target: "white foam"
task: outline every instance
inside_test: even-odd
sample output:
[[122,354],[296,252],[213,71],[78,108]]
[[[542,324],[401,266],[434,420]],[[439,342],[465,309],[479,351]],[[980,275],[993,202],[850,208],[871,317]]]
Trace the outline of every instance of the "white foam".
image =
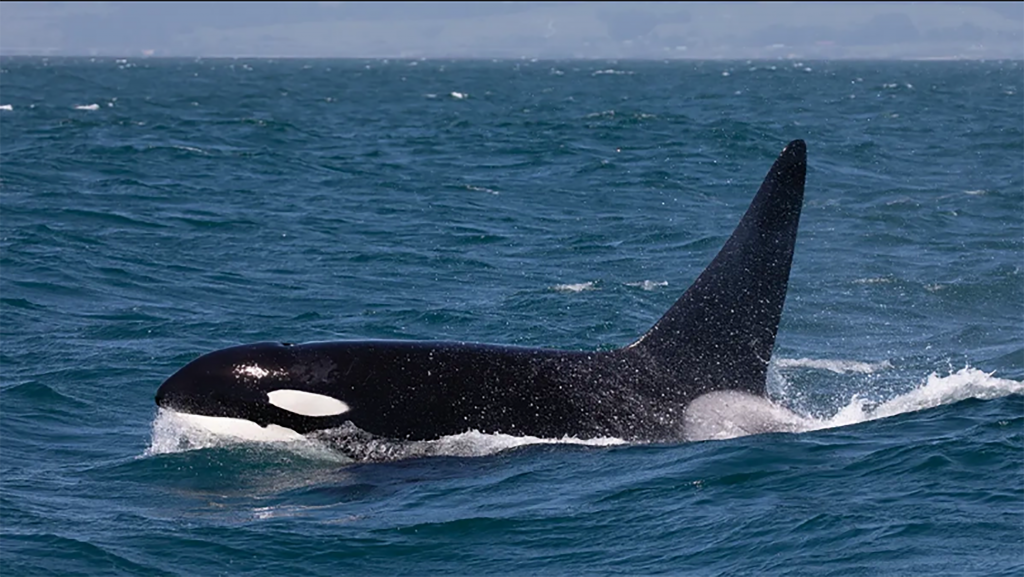
[[484,187],[480,187],[471,185],[465,185],[467,190],[489,193],[495,195],[499,195],[500,193],[499,191]]
[[[321,443],[281,427],[269,427],[255,438],[238,435],[251,427],[259,427],[254,423],[237,419],[222,419],[190,415],[165,409],[159,409],[152,425],[152,436],[150,445],[144,452],[142,457],[221,447],[253,446],[286,451],[291,454],[310,459],[335,463],[351,463],[351,458]],[[218,421],[234,421],[248,423],[249,427],[236,423],[232,425]],[[228,431],[224,431],[223,427],[228,427]]]
[[867,278],[857,279],[852,282],[858,284],[884,284],[896,282],[894,278],[888,277],[873,277],[871,278]]
[[436,441],[425,442],[425,444],[433,445],[431,453],[465,456],[482,456],[517,447],[538,444],[566,444],[602,447],[625,444],[624,440],[612,437],[605,437],[590,439],[580,439],[576,437],[566,436],[559,438],[542,438],[530,436],[515,436],[503,434],[485,434],[474,429],[465,433],[443,437]]
[[100,106],[95,103],[85,105],[78,105],[74,106],[74,110],[93,111],[99,110]]
[[640,288],[646,291],[652,291],[658,288],[668,286],[668,281],[657,281],[645,280],[638,282],[632,282],[626,283],[627,286]]
[[854,373],[871,374],[877,371],[892,368],[891,363],[886,360],[874,363],[848,360],[826,359],[813,359],[805,358],[793,359],[779,358],[774,361],[775,366],[779,368],[809,368],[825,370],[840,374],[847,373]]
[[593,281],[588,282],[571,284],[561,284],[551,287],[553,290],[561,292],[580,292],[588,290],[596,290],[596,283]]
[[[306,505],[282,504],[253,508],[251,514],[252,518],[259,521],[273,519],[283,518],[304,517],[309,515],[311,511],[334,508],[336,505],[332,503],[324,505]],[[338,518],[332,518],[330,523],[342,523],[359,521],[365,517],[362,515],[348,515]]]
[[242,419],[196,415],[160,409],[153,423],[151,444],[145,453],[150,454],[172,453],[186,450],[208,448],[245,442],[288,442],[302,441],[306,439],[294,430],[274,425],[263,428],[254,422]]
[[193,415],[160,408],[152,425],[151,443],[143,455],[147,456],[254,443],[273,444],[279,448],[318,458],[325,457],[331,460],[348,459],[344,454],[335,450],[339,439],[352,438],[347,449],[374,460],[405,458],[419,456],[482,456],[517,447],[536,444],[567,444],[599,447],[626,444],[624,440],[611,437],[581,439],[576,437],[546,438],[500,434],[487,434],[474,430],[429,441],[402,442],[376,438],[349,425],[305,437],[292,430],[272,425],[265,428],[247,420]]
[[558,438],[542,438],[531,436],[516,436],[504,434],[489,434],[474,430],[429,441],[396,441],[375,437],[348,423],[336,429],[314,433],[312,437],[352,459],[360,461],[383,461],[425,456],[452,456],[473,457],[487,455],[522,446],[542,444],[567,444],[599,447],[626,444],[624,440],[610,437],[585,439],[569,436]]
[[975,368],[967,367],[944,377],[932,372],[921,385],[910,391],[880,403],[855,395],[830,418],[817,418],[799,415],[764,399],[733,391],[721,391],[698,398],[687,410],[686,435],[688,440],[725,439],[772,431],[800,433],[841,427],[923,410],[972,398],[992,399],[1014,394],[1024,394],[1024,382],[998,378]]
[[2,104],[4,105],[0,105],[0,111],[13,111],[13,106],[9,104]]
[[450,93],[450,96],[455,99],[459,100],[468,98],[469,94],[460,92],[454,91]]
[[849,425],[922,410],[953,403],[972,398],[983,399],[992,399],[1014,394],[1024,394],[1024,382],[998,378],[989,373],[970,367],[966,367],[942,378],[933,371],[918,388],[878,404],[873,403],[856,395],[830,419],[822,420],[810,420],[816,422],[809,430],[814,430]]
[[958,371],[943,377],[933,372],[915,389],[879,403],[858,395],[853,395],[847,404],[839,408],[832,416],[827,418],[799,417],[800,423],[793,432],[806,432],[841,427],[923,410],[972,398],[983,399],[992,399],[1014,394],[1024,394],[1024,382],[998,378],[975,368],[966,367]]

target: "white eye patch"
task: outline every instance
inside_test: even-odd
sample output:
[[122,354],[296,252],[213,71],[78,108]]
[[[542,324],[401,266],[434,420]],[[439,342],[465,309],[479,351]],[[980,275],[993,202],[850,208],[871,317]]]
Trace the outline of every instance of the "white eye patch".
[[299,390],[287,389],[281,389],[267,393],[270,404],[293,413],[305,416],[318,417],[338,415],[349,411],[350,407],[344,402],[329,396]]

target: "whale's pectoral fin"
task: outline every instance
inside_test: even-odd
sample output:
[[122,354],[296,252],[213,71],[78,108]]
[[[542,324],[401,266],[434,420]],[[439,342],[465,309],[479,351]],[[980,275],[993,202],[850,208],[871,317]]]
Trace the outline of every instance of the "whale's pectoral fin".
[[767,372],[784,303],[804,191],[806,171],[806,146],[802,140],[795,140],[786,146],[768,173],[741,221],[718,254],[687,291],[645,335],[624,350],[625,354],[639,354],[675,375],[673,381],[692,389],[693,395],[719,390],[734,389],[764,396]]

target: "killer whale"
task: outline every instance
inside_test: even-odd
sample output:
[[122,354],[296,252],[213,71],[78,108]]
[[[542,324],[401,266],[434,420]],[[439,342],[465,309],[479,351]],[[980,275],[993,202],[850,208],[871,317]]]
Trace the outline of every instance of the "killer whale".
[[157,390],[156,405],[193,416],[239,419],[264,428],[278,427],[302,435],[351,425],[373,435],[399,440],[429,440],[473,430],[521,436],[594,438],[609,437],[638,441],[668,441],[685,439],[686,410],[695,400],[713,393],[765,398],[767,373],[785,300],[803,198],[806,174],[806,145],[796,139],[783,148],[729,239],[689,288],[650,329],[635,342],[613,351],[588,352],[455,342],[369,340],[296,344],[265,342],[236,346],[204,354],[171,375]]

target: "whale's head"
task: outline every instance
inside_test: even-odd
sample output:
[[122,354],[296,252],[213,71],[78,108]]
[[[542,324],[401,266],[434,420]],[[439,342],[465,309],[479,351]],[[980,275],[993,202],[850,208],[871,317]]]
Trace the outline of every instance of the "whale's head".
[[343,401],[319,392],[334,367],[301,359],[296,347],[283,343],[266,342],[226,348],[200,356],[169,377],[157,391],[156,402],[159,407],[197,416],[246,420],[263,427],[275,425],[303,434],[310,431],[339,426],[346,420],[344,415],[351,408]]

